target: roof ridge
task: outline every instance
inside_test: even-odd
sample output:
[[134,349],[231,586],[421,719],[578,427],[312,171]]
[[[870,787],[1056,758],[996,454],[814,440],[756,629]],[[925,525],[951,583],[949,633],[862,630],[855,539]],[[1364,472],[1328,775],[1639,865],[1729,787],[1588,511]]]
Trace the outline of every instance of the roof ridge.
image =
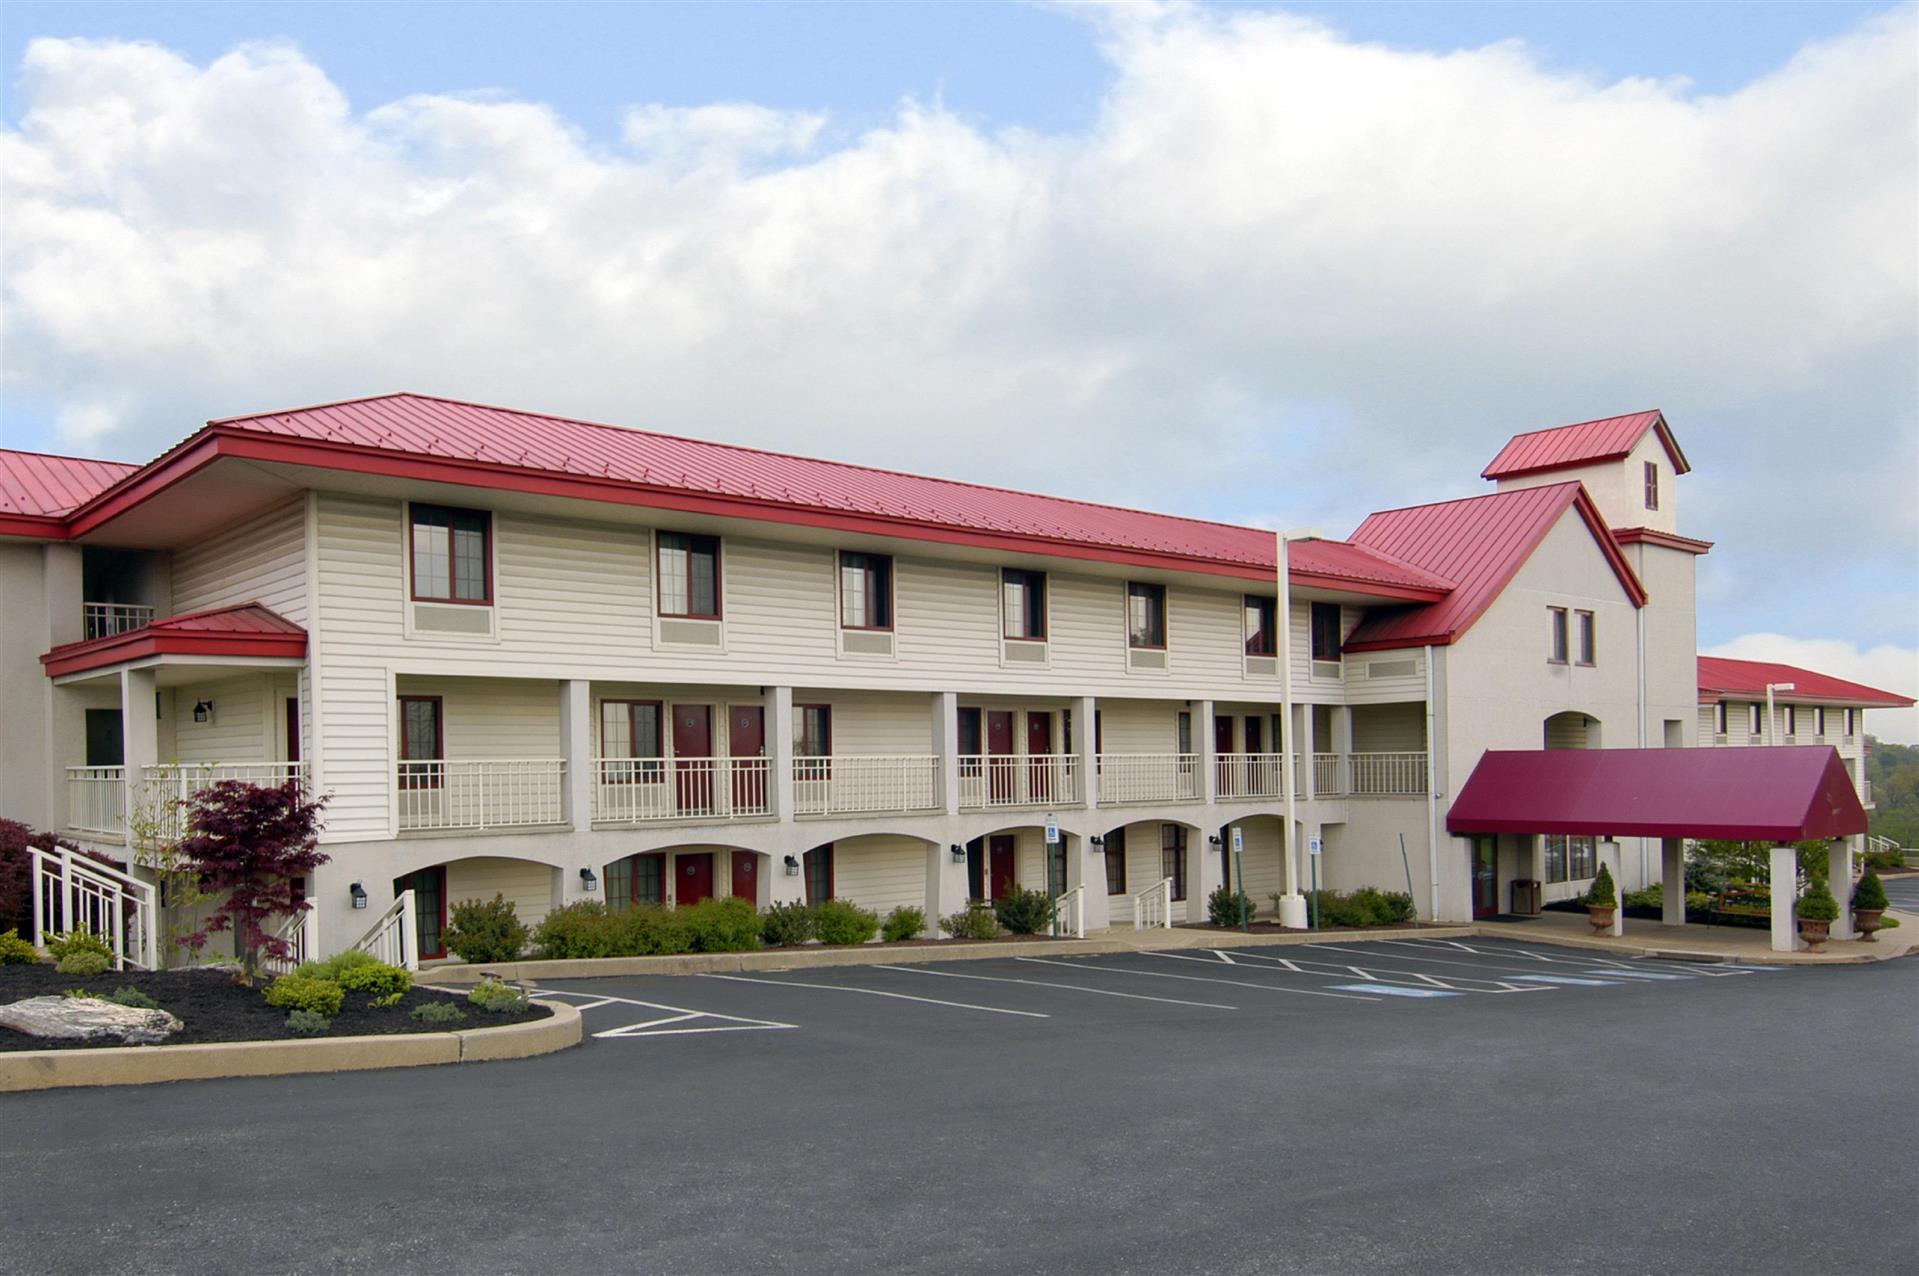
[[1656,408],[1650,408],[1609,415],[1598,418],[1520,432],[1510,436],[1509,441],[1562,430],[1575,429],[1603,423],[1623,420],[1630,417],[1651,415],[1663,418],[1663,410]]
[[[1559,482],[1484,492],[1475,495],[1434,502],[1427,502],[1373,511],[1362,522],[1384,515],[1439,508],[1502,498],[1515,498],[1527,494],[1563,488],[1578,488],[1583,486],[1580,480],[1570,479]],[[1357,547],[1369,549],[1374,548],[1364,543],[1353,541]]]

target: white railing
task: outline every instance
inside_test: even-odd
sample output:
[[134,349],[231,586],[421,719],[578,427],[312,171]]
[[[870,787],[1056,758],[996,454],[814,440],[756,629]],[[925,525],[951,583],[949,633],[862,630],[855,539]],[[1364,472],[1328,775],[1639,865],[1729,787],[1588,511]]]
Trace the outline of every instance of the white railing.
[[[1284,795],[1283,755],[1278,753],[1225,753],[1216,755],[1216,792],[1221,799],[1262,798],[1277,798]],[[1295,774],[1296,792],[1304,793],[1303,776]]]
[[1903,848],[1900,843],[1889,837],[1877,835],[1869,835],[1866,840],[1866,848],[1867,852],[1888,853],[1903,853]]
[[136,830],[146,837],[168,843],[185,833],[185,807],[195,795],[219,782],[231,780],[259,786],[280,787],[291,781],[304,781],[305,768],[302,762],[251,762],[231,763],[197,762],[150,765],[142,768],[142,785],[135,808],[138,818],[151,822],[151,829]]
[[113,948],[115,968],[155,969],[158,961],[155,887],[103,863],[60,849],[45,851],[31,847],[33,944],[43,946],[49,933],[85,930],[107,939]]
[[1081,885],[1068,890],[1054,899],[1054,914],[1051,934],[1056,937],[1070,936],[1083,939],[1085,935],[1085,887]]
[[381,961],[410,970],[419,970],[419,954],[414,891],[401,891],[392,903],[351,947],[357,950],[367,951]]
[[654,758],[599,759],[595,762],[594,821],[605,823],[635,823],[694,818],[759,818],[773,813],[768,758],[685,757],[668,759]]
[[562,823],[565,762],[558,758],[400,762],[397,768],[399,828],[405,830],[482,829]]
[[1316,796],[1340,796],[1348,790],[1345,781],[1345,756],[1337,753],[1315,753],[1312,760],[1314,783],[1313,790]]
[[1041,805],[1078,805],[1081,801],[1077,755],[962,755],[958,760],[960,772],[960,806],[962,810]]
[[67,767],[68,808],[67,827],[75,831],[118,840],[124,838],[126,829],[125,808],[125,772],[123,766],[87,767]]
[[1424,752],[1387,752],[1383,753],[1353,753],[1349,758],[1351,777],[1350,793],[1354,796],[1382,796],[1411,797],[1424,796],[1427,791],[1427,758]]
[[317,907],[309,900],[300,912],[287,918],[272,934],[288,946],[288,955],[283,958],[266,954],[262,956],[261,966],[275,975],[289,973],[306,961],[318,958]]
[[878,755],[870,756],[800,757],[792,758],[795,813],[801,815],[846,814],[932,810],[939,806],[939,759],[933,755]]
[[1173,878],[1167,877],[1150,887],[1132,896],[1134,923],[1135,929],[1156,928],[1172,928],[1172,898]]
[[83,637],[88,640],[112,636],[146,627],[152,623],[155,608],[145,605],[93,602],[83,602]]
[[1190,753],[1148,754],[1100,753],[1098,757],[1098,792],[1101,803],[1123,804],[1128,803],[1193,801],[1199,798],[1199,755]]

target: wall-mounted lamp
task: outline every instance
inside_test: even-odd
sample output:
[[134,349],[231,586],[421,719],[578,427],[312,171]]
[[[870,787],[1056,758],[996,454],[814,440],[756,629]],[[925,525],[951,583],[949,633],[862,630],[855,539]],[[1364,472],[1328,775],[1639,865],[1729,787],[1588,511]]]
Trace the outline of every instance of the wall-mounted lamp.
[[1105,843],[1105,839],[1100,835],[1093,835],[1088,839],[1090,844],[1095,847],[1103,847]]
[[193,710],[193,722],[201,724],[213,722],[215,706],[212,699],[196,701]]
[[1220,836],[1216,835],[1208,835],[1208,843],[1214,846],[1218,846],[1222,844],[1222,840]]
[[598,878],[589,867],[582,867],[579,871],[582,890],[589,893],[597,891],[598,887]]
[[800,867],[798,859],[789,853],[783,859],[785,874],[790,877],[799,875]]
[[368,907],[368,896],[361,882],[355,881],[350,886],[350,893],[353,909],[364,909]]
[[949,848],[953,863],[963,863],[968,859],[967,852],[964,846],[957,843],[952,843]]

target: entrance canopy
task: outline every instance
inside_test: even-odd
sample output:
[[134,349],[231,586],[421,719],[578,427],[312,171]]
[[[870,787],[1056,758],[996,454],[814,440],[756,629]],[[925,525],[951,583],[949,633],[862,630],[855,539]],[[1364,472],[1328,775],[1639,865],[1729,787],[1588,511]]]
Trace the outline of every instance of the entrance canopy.
[[1461,790],[1448,814],[1447,827],[1452,833],[1535,833],[1761,841],[1776,844],[1865,833],[1868,819],[1842,762],[1831,746],[1767,747],[1732,748],[1487,751]]

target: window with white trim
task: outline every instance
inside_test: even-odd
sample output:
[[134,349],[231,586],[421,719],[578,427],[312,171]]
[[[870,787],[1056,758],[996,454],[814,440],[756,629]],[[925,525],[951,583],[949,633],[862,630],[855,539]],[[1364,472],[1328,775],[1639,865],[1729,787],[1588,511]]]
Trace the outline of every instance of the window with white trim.
[[720,542],[718,537],[663,532],[658,535],[657,555],[660,615],[673,618],[716,619],[720,618]]

